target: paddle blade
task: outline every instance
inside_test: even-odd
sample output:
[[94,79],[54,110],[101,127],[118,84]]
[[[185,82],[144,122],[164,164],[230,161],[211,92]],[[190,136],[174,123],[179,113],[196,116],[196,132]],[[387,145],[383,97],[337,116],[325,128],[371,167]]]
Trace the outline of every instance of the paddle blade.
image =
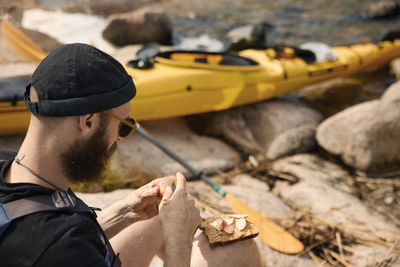
[[39,63],[46,55],[37,45],[18,29],[9,22],[5,20],[1,20],[1,29],[3,37],[5,40],[15,52],[27,59],[31,61]]
[[302,243],[290,233],[285,230],[261,214],[235,198],[231,195],[227,193],[224,198],[229,202],[235,213],[241,214],[245,214],[249,215],[247,219],[251,222],[258,227],[260,232],[258,237],[266,244],[273,249],[280,252],[287,254],[297,254],[303,251],[304,247]]

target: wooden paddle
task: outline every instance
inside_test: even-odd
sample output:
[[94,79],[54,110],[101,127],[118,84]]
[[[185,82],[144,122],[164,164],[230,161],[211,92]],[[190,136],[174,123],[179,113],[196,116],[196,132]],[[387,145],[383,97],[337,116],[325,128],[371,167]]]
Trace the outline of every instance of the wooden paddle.
[[[259,238],[266,244],[277,251],[288,254],[297,254],[303,251],[304,247],[302,243],[291,234],[258,212],[241,202],[225,191],[216,184],[212,182],[201,172],[195,169],[166,147],[159,142],[144,129],[140,126],[137,130],[139,134],[148,140],[159,148],[172,158],[178,162],[195,176],[200,178],[209,185],[229,202],[235,212],[241,214],[249,214],[248,220],[256,225],[260,231]],[[29,60],[40,63],[39,62],[47,55],[27,37],[10,23],[4,20],[1,23],[1,29],[4,38],[7,42],[15,51]]]
[[29,60],[39,63],[46,55],[37,45],[18,29],[9,22],[5,20],[1,20],[1,29],[3,37],[10,46],[13,49],[20,55]]
[[258,227],[260,231],[259,237],[265,244],[278,251],[288,254],[296,254],[302,252],[304,248],[303,244],[291,234],[261,214],[237,199],[222,189],[221,187],[214,183],[201,172],[195,169],[168,148],[159,142],[150,134],[146,130],[139,126],[137,132],[146,139],[155,145],[173,159],[179,163],[194,175],[194,176],[199,178],[209,185],[229,202],[235,212],[239,214],[245,214],[249,215],[247,219]]

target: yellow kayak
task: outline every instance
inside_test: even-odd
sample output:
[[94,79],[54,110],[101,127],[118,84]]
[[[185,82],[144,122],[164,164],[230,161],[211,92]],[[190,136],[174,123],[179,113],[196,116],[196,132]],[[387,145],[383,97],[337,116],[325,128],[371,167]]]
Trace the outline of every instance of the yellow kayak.
[[[164,118],[222,110],[241,105],[257,102],[299,90],[304,86],[332,78],[348,76],[353,74],[378,68],[393,58],[400,56],[400,39],[393,42],[387,41],[376,44],[368,44],[334,47],[333,51],[337,54],[337,59],[332,61],[317,62],[308,64],[302,59],[293,55],[290,48],[286,49],[286,57],[280,59],[274,49],[258,50],[245,50],[236,55],[212,53],[173,51],[159,54],[152,69],[142,70],[126,66],[127,71],[131,74],[138,89],[137,95],[132,103],[133,115],[139,120],[146,120]],[[220,64],[225,62],[231,65]]]
[[[308,63],[296,54],[292,48],[286,48],[278,51],[272,48],[260,50],[250,49],[241,51],[237,54],[178,51],[171,51],[160,53],[154,58],[154,63],[151,68],[145,69],[134,67],[130,64],[125,65],[128,72],[133,78],[137,89],[137,94],[132,103],[132,116],[139,121],[173,117],[222,110],[241,105],[257,102],[299,90],[304,86],[332,78],[348,76],[353,74],[378,68],[393,58],[400,56],[400,40],[384,41],[377,44],[363,44],[348,46],[332,47],[337,59]],[[23,101],[23,87],[20,92],[3,95],[0,91],[0,134],[5,135],[26,132],[29,120],[29,114]],[[10,45],[22,55],[33,60],[40,60],[46,55],[30,41],[12,32],[5,32],[2,25],[3,35]]]

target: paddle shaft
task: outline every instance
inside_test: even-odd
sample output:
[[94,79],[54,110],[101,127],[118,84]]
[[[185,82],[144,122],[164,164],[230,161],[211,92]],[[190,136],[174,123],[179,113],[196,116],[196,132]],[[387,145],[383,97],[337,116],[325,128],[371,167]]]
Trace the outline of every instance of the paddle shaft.
[[[170,150],[161,144],[146,131],[142,127],[137,130],[143,137],[151,142],[172,158],[181,164],[193,174],[204,181],[225,198],[237,213],[249,214],[249,219],[253,220],[255,225],[259,226],[260,232],[259,236],[261,240],[272,248],[278,251],[289,254],[297,254],[304,250],[304,247],[302,243],[292,235],[256,211],[252,209],[229,194],[228,194],[217,185],[211,182],[203,173],[196,170],[176,155]],[[33,42],[23,34],[16,29],[10,24],[5,23],[4,19],[1,24],[1,29],[3,33],[3,38],[6,34],[9,37],[4,39],[10,41],[12,46],[20,53],[29,59],[39,61],[46,55],[41,50],[34,46]]]
[[226,195],[226,191],[225,191],[216,184],[210,181],[210,179],[205,175],[201,172],[197,170],[190,165],[185,161],[164,145],[159,142],[149,133],[142,127],[139,125],[136,131],[143,137],[152,143],[165,153],[170,157],[175,160],[179,163],[191,173],[196,177],[200,178],[202,180],[213,188],[213,189],[224,197]]

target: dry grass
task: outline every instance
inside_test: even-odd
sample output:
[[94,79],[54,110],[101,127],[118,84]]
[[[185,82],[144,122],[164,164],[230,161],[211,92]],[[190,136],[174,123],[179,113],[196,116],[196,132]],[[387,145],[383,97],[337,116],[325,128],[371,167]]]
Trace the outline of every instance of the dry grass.
[[[385,255],[370,266],[380,267],[393,266],[390,264],[400,257],[400,241],[393,238],[394,236],[399,236],[400,230],[396,231],[396,235],[392,230],[374,228],[358,223],[349,223],[343,224],[333,223],[321,216],[310,211],[310,209],[303,210],[295,210],[296,216],[288,219],[274,218],[270,218],[281,225],[295,236],[304,244],[305,248],[303,254],[309,255],[318,266],[352,266],[351,257],[356,251],[351,247],[357,244],[374,248],[383,249],[387,251]],[[357,190],[357,195],[360,200],[382,212],[390,213],[394,223],[400,224],[400,211],[398,207],[400,188],[400,184],[398,179],[382,179],[362,178],[357,176],[353,176],[355,186]],[[276,181],[283,180],[293,184],[297,182],[298,178],[290,174],[278,172],[270,168],[270,162],[259,160],[251,160],[241,163],[232,170],[228,172],[217,173],[226,183],[230,183],[231,177],[242,173],[246,173],[263,181],[273,187]],[[387,196],[391,196],[394,199],[389,204]],[[207,204],[202,203],[202,208],[207,209]],[[210,213],[218,213],[214,207]]]
[[[357,224],[336,224],[328,221],[324,218],[316,214],[314,214],[309,210],[299,210],[296,217],[288,219],[270,218],[280,224],[302,241],[305,247],[303,254],[307,254],[318,264],[322,264],[330,266],[351,266],[350,258],[354,252],[351,246],[357,244],[375,248],[387,249],[385,257],[375,266],[389,266],[390,262],[400,255],[400,247],[399,240],[394,240],[392,230],[372,228],[365,225]],[[399,229],[397,236],[400,232]]]

